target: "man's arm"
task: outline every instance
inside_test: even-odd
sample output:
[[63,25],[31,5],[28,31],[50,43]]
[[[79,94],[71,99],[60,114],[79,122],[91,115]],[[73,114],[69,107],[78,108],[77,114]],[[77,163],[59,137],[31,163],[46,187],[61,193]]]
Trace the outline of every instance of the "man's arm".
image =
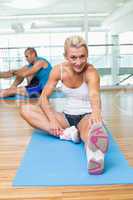
[[[10,78],[14,76],[15,76],[14,73],[15,72],[18,70],[12,70],[10,71],[4,72],[0,72],[0,78],[6,78],[4,79],[9,78]],[[15,79],[10,87],[17,87],[17,85],[18,85],[25,79],[22,77],[16,76]]]
[[19,69],[13,69],[8,71],[0,72],[0,78],[10,78],[14,76],[16,76],[17,73],[21,74],[22,73],[27,70],[27,66],[25,66],[27,65],[23,66]]
[[15,79],[10,87],[16,87],[21,83],[23,82],[24,78],[22,77],[16,76]]
[[21,68],[16,70],[12,70],[13,75],[16,76],[15,79],[12,84],[11,87],[16,87],[23,82],[24,78],[20,76],[17,76],[16,74],[17,72],[21,73],[27,69],[27,66],[25,66],[21,67]]
[[14,76],[13,74],[13,70],[5,72],[0,72],[0,78],[10,78]]
[[38,61],[35,62],[35,63],[31,68],[25,67],[26,68],[22,70],[22,69],[19,70],[13,73],[17,76],[19,76],[24,78],[30,76],[31,76],[37,73],[42,67],[45,68],[49,65],[48,64],[46,61],[40,60]]
[[27,71],[28,70],[29,70],[27,66],[24,66],[20,68],[21,69],[6,71],[8,72],[0,72],[0,78],[10,78],[14,76],[16,76],[15,79],[12,84],[11,87],[16,87],[21,83],[23,82],[24,78],[23,76],[20,76]]

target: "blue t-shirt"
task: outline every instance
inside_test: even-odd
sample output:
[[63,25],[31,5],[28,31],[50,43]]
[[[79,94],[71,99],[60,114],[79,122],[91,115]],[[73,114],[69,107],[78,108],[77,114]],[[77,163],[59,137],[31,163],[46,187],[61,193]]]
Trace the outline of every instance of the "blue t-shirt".
[[[52,68],[51,64],[45,59],[41,57],[37,57],[36,60],[36,61],[41,60],[43,60],[48,63],[48,66],[45,68],[42,67],[39,71],[36,72],[35,77],[38,79],[40,88],[43,89],[44,86],[48,80],[50,72]],[[26,66],[30,68],[35,64],[30,63],[32,64],[30,64]]]

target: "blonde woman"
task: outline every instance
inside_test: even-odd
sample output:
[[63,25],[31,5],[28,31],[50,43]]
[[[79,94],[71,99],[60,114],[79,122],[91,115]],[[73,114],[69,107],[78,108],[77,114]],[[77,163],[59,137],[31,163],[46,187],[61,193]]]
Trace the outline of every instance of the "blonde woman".
[[[92,64],[87,63],[88,53],[88,47],[86,43],[82,37],[78,36],[71,36],[65,40],[64,47],[64,53],[65,61],[62,63],[56,65],[53,69],[49,77],[49,79],[43,91],[39,101],[39,105],[25,105],[21,107],[21,114],[24,119],[30,124],[34,127],[41,129],[61,139],[71,140],[77,144],[80,140],[80,139],[84,142],[86,151],[87,158],[87,162],[88,170],[90,174],[99,174],[103,173],[104,169],[104,156],[107,151],[108,143],[108,136],[104,127],[102,123],[101,109],[100,88],[100,79],[97,71]],[[59,79],[61,82],[61,91],[65,94],[66,100],[64,107],[63,113],[59,113],[54,110],[51,105],[49,101],[49,97],[52,93],[56,86]]]

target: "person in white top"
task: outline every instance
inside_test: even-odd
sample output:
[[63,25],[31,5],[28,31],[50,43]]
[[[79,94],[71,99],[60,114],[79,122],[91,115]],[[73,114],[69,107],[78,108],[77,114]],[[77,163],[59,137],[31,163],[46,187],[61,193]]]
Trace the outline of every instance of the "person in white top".
[[[76,35],[69,37],[65,40],[64,47],[64,54],[65,60],[62,64],[57,64],[53,69],[50,75],[47,83],[43,90],[41,97],[40,97],[38,105],[25,105],[21,106],[20,113],[23,118],[32,126],[46,131],[50,134],[59,137],[60,139],[71,140],[76,143],[80,142],[81,139],[84,142],[86,151],[87,158],[87,162],[88,170],[90,174],[99,174],[103,173],[104,169],[104,158],[108,148],[108,142],[109,144],[108,135],[106,129],[103,123],[101,112],[100,84],[100,79],[99,75],[97,71],[93,65],[87,62],[88,56],[88,47],[85,41],[82,37]],[[54,110],[49,101],[49,97],[52,93],[57,85],[58,81],[61,81],[61,89],[64,94],[67,100],[64,106],[64,112],[60,113]]]

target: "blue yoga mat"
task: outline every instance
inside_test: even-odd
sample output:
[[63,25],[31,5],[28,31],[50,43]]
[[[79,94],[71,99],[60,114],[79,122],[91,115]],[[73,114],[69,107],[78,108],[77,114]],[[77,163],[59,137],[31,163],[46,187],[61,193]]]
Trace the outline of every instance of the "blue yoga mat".
[[129,167],[127,160],[124,157],[118,146],[110,133],[110,140],[109,150],[105,159],[105,170],[104,174],[100,175],[89,175],[87,171],[87,164],[85,152],[84,148],[83,143],[79,144],[75,144],[69,141],[64,141],[54,137],[50,136],[45,133],[38,130],[34,130],[30,143],[27,149],[23,159],[15,177],[13,184],[15,187],[26,186],[62,186],[75,185],[73,186],[82,185],[99,185],[122,184],[133,184],[133,168]]
[[28,99],[30,98],[25,96],[19,95],[17,93],[17,95],[6,97],[0,97],[0,100],[23,100]]
[[[0,100],[3,100],[1,99],[6,100],[25,100],[30,98],[27,96],[24,96],[16,94],[17,95],[2,98],[0,96]],[[63,93],[58,91],[54,91],[50,97],[51,99],[58,98],[64,98],[64,94]],[[30,97],[31,98],[38,98],[36,97],[32,96],[34,97]]]

